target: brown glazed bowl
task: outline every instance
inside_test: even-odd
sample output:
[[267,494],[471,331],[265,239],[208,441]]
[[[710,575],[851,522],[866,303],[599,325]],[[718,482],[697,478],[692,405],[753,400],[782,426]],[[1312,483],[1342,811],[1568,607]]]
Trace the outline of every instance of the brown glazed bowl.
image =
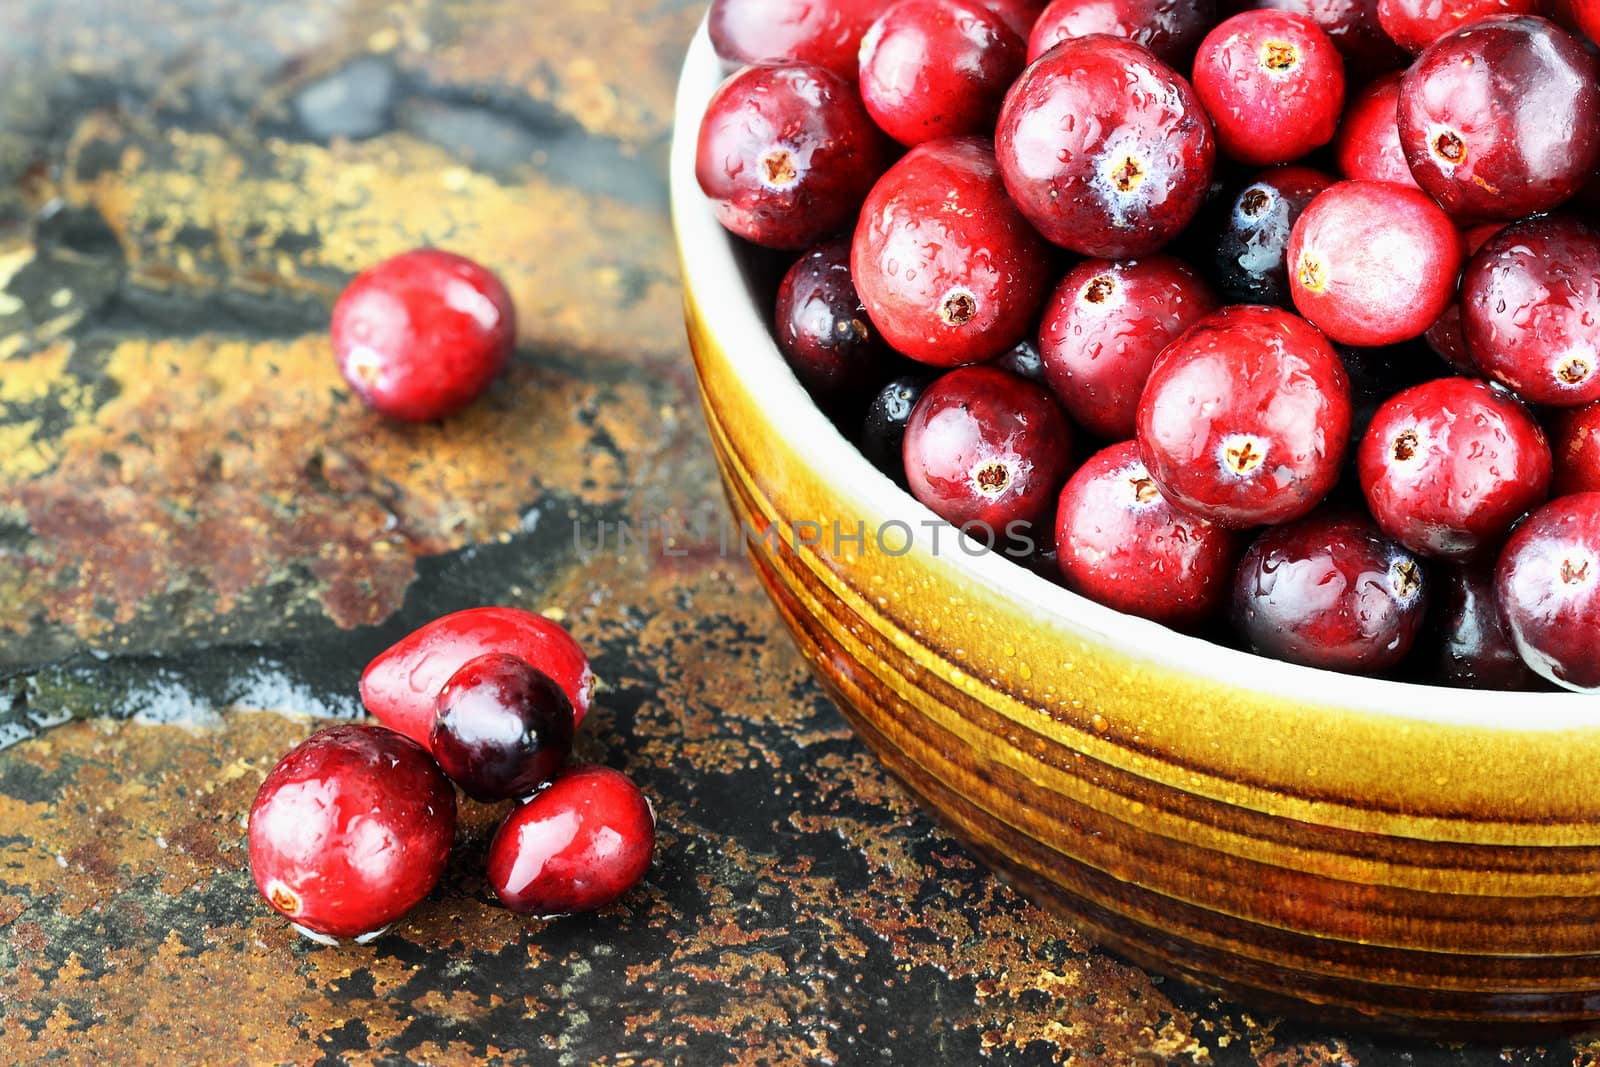
[[1130,960],[1275,1010],[1458,1036],[1600,1022],[1600,699],[1575,695],[1470,692],[1347,676],[1275,662],[1176,633],[1077,597],[997,555],[967,556],[948,527],[936,551],[930,512],[870,465],[807,397],[777,351],[743,251],[718,226],[694,179],[695,136],[704,106],[724,73],[703,31],[690,49],[680,87],[671,180],[689,331],[707,423],[735,520],[782,536],[748,542],[750,560],[795,640],[850,722],[890,771],[992,867]]

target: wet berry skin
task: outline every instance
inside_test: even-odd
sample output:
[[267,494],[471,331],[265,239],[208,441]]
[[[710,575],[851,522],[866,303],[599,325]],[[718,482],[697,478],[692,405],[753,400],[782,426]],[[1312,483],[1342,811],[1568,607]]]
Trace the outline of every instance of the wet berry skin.
[[1559,410],[1553,413],[1549,425],[1555,472],[1552,487],[1553,496],[1600,491],[1600,402],[1595,402],[1580,408]]
[[1312,168],[1294,165],[1263,170],[1234,198],[1220,228],[1211,254],[1214,280],[1225,298],[1233,302],[1289,306],[1291,299],[1288,268],[1288,248],[1294,224],[1316,196],[1333,184],[1333,179]]
[[452,675],[468,662],[491,652],[514,655],[556,680],[573,704],[575,728],[589,709],[594,680],[586,655],[561,625],[541,615],[509,607],[480,607],[445,615],[417,629],[374,658],[360,677],[360,694],[366,709],[385,725],[425,745],[430,744],[438,694]]
[[1561,497],[1546,504],[1519,526],[1502,552],[1495,573],[1496,595],[1511,635],[1526,664],[1539,675],[1567,689],[1589,693],[1600,692],[1600,493],[1583,493]]
[[1251,10],[1233,16],[1212,29],[1201,44],[1194,65],[1194,91],[1215,125],[1220,150],[1237,161],[1256,166],[1290,162],[1333,140],[1343,110],[1345,83],[1343,60],[1332,40],[1309,17],[1275,10]]
[[1360,84],[1379,74],[1395,71],[1407,65],[1411,57],[1396,45],[1380,27],[1377,12],[1377,0],[1256,0],[1248,6],[1284,11],[1309,17],[1328,35],[1344,57],[1349,85]]
[[1030,64],[1063,40],[1097,34],[1105,34],[1127,39],[1147,48],[1161,61],[1177,69],[1187,69],[1208,27],[1216,21],[1215,0],[1053,0],[1035,22],[1028,41],[1027,58]]
[[1136,427],[1141,457],[1164,495],[1179,507],[1230,529],[1287,522],[1307,514],[1329,493],[1338,480],[1350,433],[1351,405],[1348,378],[1337,352],[1321,333],[1300,318],[1275,308],[1244,305],[1225,308],[1194,325],[1160,355],[1141,396]]
[[1047,301],[1041,327],[1041,356],[1049,385],[1074,423],[1096,436],[1113,442],[1134,437],[1139,398],[1154,362],[1166,345],[1218,306],[1217,298],[1203,278],[1181,261],[1162,255],[1131,261],[1087,260],[1072,268]]
[[708,18],[708,31],[716,53],[726,62],[738,67],[768,61],[790,61],[820,66],[852,81],[857,76],[859,45],[869,26],[894,0],[713,0]]
[[1348,179],[1392,183],[1418,188],[1399,140],[1398,105],[1403,75],[1398,71],[1378,78],[1362,90],[1350,104],[1342,121],[1334,145],[1335,157],[1341,172]]
[[1416,189],[1383,182],[1347,181],[1331,186],[1313,201],[1295,224],[1289,244],[1290,287],[1295,305],[1302,315],[1338,343],[1368,347],[1386,346],[1419,337],[1447,310],[1456,295],[1463,258],[1462,238],[1448,215],[1430,198]]
[[252,878],[268,903],[316,941],[374,936],[407,913],[435,887],[444,869],[455,833],[456,793],[427,752],[418,743],[378,725],[346,724],[319,731],[285,755],[263,781],[249,815],[248,838]]
[[856,290],[850,271],[850,239],[842,238],[809,250],[790,268],[780,284],[775,311],[777,342],[791,368],[807,389],[825,399],[863,391],[879,380],[893,353],[878,334]]
[[1003,539],[1011,522],[1036,523],[1047,515],[1071,469],[1071,429],[1048,389],[991,367],[968,367],[946,373],[923,393],[911,415],[903,441],[903,458],[910,491],[918,500],[952,525],[984,524],[989,532],[974,531],[974,537]]
[[1520,656],[1499,609],[1494,590],[1493,561],[1486,565],[1436,568],[1431,575],[1432,626],[1434,646],[1432,656],[1433,681],[1443,685],[1484,690],[1525,691],[1545,688],[1545,683],[1527,667]]
[[643,878],[651,863],[655,840],[655,820],[648,801],[633,782],[620,772],[602,766],[578,766],[562,772],[549,786],[510,813],[497,831],[489,846],[487,870],[489,884],[506,908],[519,913],[548,917],[595,910],[617,901]]
[[874,465],[901,485],[905,484],[902,450],[906,426],[918,400],[926,389],[937,377],[930,371],[925,373],[914,372],[894,378],[881,388],[870,403],[863,424],[860,440],[861,451]]
[[1450,33],[1429,47],[1404,76],[1400,100],[1399,123],[1401,144],[1418,185],[1461,220],[1508,220],[1552,209],[1577,192],[1588,179],[1600,157],[1600,127],[1593,119],[1600,110],[1600,64],[1577,39],[1545,19],[1529,16],[1500,16]]
[[1442,3],[1437,0],[1378,0],[1377,9],[1380,26],[1395,42],[1413,53],[1419,53],[1450,32],[1496,15],[1538,15],[1543,5],[1540,0],[1452,0]]
[[340,295],[332,313],[331,342],[341,375],[368,406],[388,417],[410,421],[430,421],[454,415],[483,393],[511,360],[516,339],[516,317],[511,297],[497,276],[472,260],[436,249],[419,249],[393,257],[359,274]]
[[1552,476],[1551,450],[1537,421],[1515,397],[1481,380],[1445,377],[1400,391],[1378,410],[1358,449],[1358,467],[1364,495],[1380,528],[1420,555],[1463,561],[1496,551],[1514,522],[1547,498]]
[[1022,213],[1049,241],[1083,255],[1106,258],[1131,258],[1155,252],[1177,236],[1197,214],[1209,191],[1217,147],[1210,123],[1187,81],[1140,46],[1119,38],[1097,35],[1067,40],[1029,67],[1013,86],[1002,109],[996,132],[996,151],[1006,188]]
[[1034,340],[1026,338],[1015,346],[991,362],[992,366],[1031,381],[1042,383],[1048,381],[1042,355],[1037,344]]
[[1164,499],[1139,458],[1134,441],[1110,446],[1090,459],[1069,479],[1059,498],[1056,522],[1057,560],[1067,587],[1105,606],[1175,627],[1192,627],[1218,614],[1227,602],[1236,552],[1236,534],[1179,511]]
[[901,0],[886,11],[868,31],[861,48],[860,89],[866,109],[879,126],[899,143],[909,146],[944,137],[974,134],[991,135],[1005,93],[1025,65],[1026,45],[1002,18],[976,0]]
[[493,801],[528,795],[555,775],[571,753],[575,718],[571,702],[557,682],[517,657],[499,652],[477,657],[452,674],[438,695],[429,748],[445,773],[477,801]]
[[1350,673],[1380,674],[1397,666],[1410,653],[1426,616],[1427,592],[1423,563],[1362,516],[1318,515],[1265,531],[1245,553],[1235,576],[1231,614],[1236,629],[1254,651],[1279,660]]
[[776,249],[797,250],[814,245],[849,227],[869,189],[890,161],[890,144],[868,115],[853,84],[816,66],[760,64],[740,70],[720,87],[709,103],[697,138],[696,177],[723,227],[754,244]]
[[922,144],[911,150],[876,184],[863,207],[852,250],[852,274],[873,323],[892,347],[912,359],[944,368],[996,358],[1031,333],[1046,290],[1050,249],[1007,199],[991,149],[978,138],[953,138]]

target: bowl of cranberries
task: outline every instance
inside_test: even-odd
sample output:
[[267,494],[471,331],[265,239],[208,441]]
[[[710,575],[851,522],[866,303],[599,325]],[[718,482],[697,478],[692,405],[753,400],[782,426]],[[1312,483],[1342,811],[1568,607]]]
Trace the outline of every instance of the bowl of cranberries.
[[1582,1026],[1600,1019],[1600,561],[1600,58],[1600,4],[1109,0],[715,0],[682,72],[671,173],[689,335],[711,439],[741,544],[798,645],[856,730],[915,795],[999,871],[1132,960],[1274,1008],[1454,1034],[1521,1026]]

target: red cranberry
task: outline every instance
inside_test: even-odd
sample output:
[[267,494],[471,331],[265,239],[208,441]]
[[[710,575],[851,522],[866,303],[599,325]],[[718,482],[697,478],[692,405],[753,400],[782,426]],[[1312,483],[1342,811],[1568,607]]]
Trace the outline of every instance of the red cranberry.
[[1086,260],[1070,271],[1047,301],[1041,328],[1041,354],[1050,386],[1073,421],[1098,437],[1113,441],[1133,438],[1140,395],[1154,362],[1166,345],[1217,307],[1217,299],[1203,279],[1180,260],[1160,255],[1136,261]]
[[1198,323],[1161,353],[1142,395],[1137,418],[1140,453],[1162,493],[1178,507],[1230,528],[1286,522],[1307,514],[1337,483],[1350,432],[1351,408],[1348,380],[1338,354],[1320,333],[1298,317],[1271,307],[1237,306],[1225,308]]
[[1257,166],[1291,161],[1332,140],[1343,108],[1345,81],[1342,57],[1328,35],[1306,16],[1271,10],[1252,10],[1235,15],[1214,28],[1201,44],[1194,65],[1194,90],[1215,124],[1217,138],[1223,152],[1241,162]]
[[1555,469],[1552,491],[1555,496],[1600,491],[1600,400],[1580,408],[1558,410],[1552,415],[1550,435]]
[[1401,143],[1417,183],[1456,217],[1480,219],[1510,219],[1552,209],[1581,189],[1600,157],[1600,127],[1593,119],[1600,110],[1600,66],[1577,39],[1544,19],[1528,16],[1501,16],[1455,31],[1431,45],[1404,76],[1399,111]]
[[455,792],[426,751],[412,740],[380,727],[349,723],[322,730],[291,750],[265,779],[252,806],[248,827],[250,866],[255,883],[267,902],[309,937],[328,944],[342,938],[373,939],[427,896],[442,875],[454,836],[456,811]]
[[995,358],[1030,333],[1045,293],[1048,247],[1008,201],[991,149],[977,138],[957,138],[918,145],[886,174],[868,196],[854,240],[851,264],[857,287],[875,325],[894,348],[913,359],[937,366],[953,366]]
[[1353,84],[1363,82],[1379,74],[1397,70],[1409,62],[1410,56],[1394,44],[1378,23],[1377,0],[1256,0],[1250,6],[1284,11],[1309,17],[1329,36],[1344,58],[1349,81]]
[[1547,498],[1552,474],[1551,450],[1537,421],[1514,397],[1487,383],[1467,378],[1444,378],[1412,387],[1394,396],[1379,409],[1358,449],[1360,481],[1373,517],[1385,532],[1422,555],[1461,560],[1497,550],[1514,521]]
[[633,782],[617,771],[597,765],[564,770],[549,786],[512,812],[501,825],[489,846],[487,870],[489,884],[503,904],[512,911],[548,917],[595,910],[615,902],[642,880],[650,865],[655,843],[655,820],[648,801]]
[[517,657],[501,653],[492,653],[472,659],[453,674],[439,693],[429,747],[445,773],[477,801],[492,801],[528,795],[555,775],[571,752],[574,730],[574,714],[571,702],[558,683]]
[[1288,272],[1288,248],[1293,227],[1306,208],[1334,180],[1317,170],[1299,166],[1283,166],[1261,172],[1234,199],[1211,251],[1214,279],[1225,297],[1233,302],[1286,305],[1291,301]]
[[1463,259],[1460,235],[1448,215],[1430,198],[1417,189],[1381,182],[1350,181],[1338,183],[1319,195],[1296,222],[1289,245],[1290,285],[1296,309],[1335,341],[1356,346],[1383,346],[1419,337],[1445,312],[1455,297]]
[[1056,547],[1060,569],[1068,587],[1108,607],[1176,627],[1193,626],[1217,614],[1226,601],[1235,556],[1234,535],[1224,529],[1176,510],[1162,495],[1139,458],[1136,443],[1129,441],[1107,448],[1090,459],[1069,479],[1060,496],[1056,522]]
[[1175,68],[1187,67],[1207,29],[1216,19],[1216,0],[1053,0],[1034,24],[1027,48],[1027,60],[1031,63],[1062,41],[1097,34],[1106,34],[1130,40],[1147,48],[1163,62]]
[[1469,567],[1444,567],[1435,572],[1430,597],[1433,603],[1435,646],[1433,657],[1434,678],[1441,684],[1465,688],[1505,691],[1523,691],[1544,688],[1544,683],[1524,663],[1505,624],[1494,593],[1493,566],[1476,565]]
[[1348,179],[1392,183],[1418,188],[1400,144],[1398,121],[1398,105],[1403,74],[1395,71],[1372,82],[1351,102],[1341,123],[1334,146],[1335,157],[1341,173]]
[[1565,688],[1581,692],[1600,692],[1600,493],[1581,493],[1552,500],[1520,525],[1503,550],[1496,569],[1496,595],[1511,634],[1526,664],[1541,676]]
[[696,162],[697,178],[724,228],[756,244],[777,249],[803,249],[849,227],[869,189],[888,163],[890,147],[865,110],[854,86],[821,67],[798,65],[758,65],[741,70],[722,85],[710,101],[699,132]]
[[775,314],[779,347],[799,379],[811,391],[827,399],[859,392],[877,382],[893,354],[879,336],[858,294],[850,273],[850,241],[845,237],[808,251],[789,269],[779,288]]
[[1600,399],[1600,337],[1595,330],[1600,318],[1600,234],[1574,219],[1554,216],[1529,220],[1506,227],[1488,240],[1470,262],[1462,284],[1461,299],[1464,333],[1472,357],[1481,372],[1509,386],[1531,403],[1573,408]]
[[901,484],[905,484],[903,457],[903,439],[911,413],[922,394],[935,379],[932,372],[901,375],[884,385],[871,402],[863,423],[860,446],[863,454],[879,469]]
[[1265,531],[1247,551],[1238,568],[1233,591],[1232,614],[1235,626],[1255,652],[1304,665],[1354,673],[1379,673],[1397,666],[1412,648],[1426,614],[1426,581],[1422,563],[1364,518],[1336,515],[1315,517]]
[[556,680],[571,701],[577,726],[589,708],[594,679],[586,655],[563,627],[543,616],[513,608],[481,607],[443,616],[414,631],[377,656],[364,670],[359,689],[366,709],[387,726],[423,744],[428,744],[436,714],[436,697],[453,674],[470,661],[494,651],[516,656]]
[[1458,29],[1496,15],[1539,15],[1542,5],[1541,0],[1416,0],[1378,0],[1377,8],[1380,25],[1392,40],[1413,53],[1419,53],[1441,38]]
[[1029,67],[1009,93],[997,124],[996,149],[1006,187],[1022,212],[1050,241],[1086,256],[1128,258],[1153,253],[1179,234],[1197,214],[1208,192],[1215,159],[1215,142],[1208,119],[1188,83],[1136,43],[1102,35],[1067,40]]
[[821,66],[842,77],[853,80],[857,75],[859,43],[871,24],[893,0],[712,0],[707,24],[715,52],[726,62],[740,67],[765,61],[789,61]]
[[912,494],[942,518],[990,544],[1009,533],[1011,522],[1034,524],[1046,516],[1071,468],[1071,427],[1047,389],[991,367],[968,367],[946,373],[923,393],[907,425],[903,445],[904,467]]
[[331,339],[340,373],[366,404],[387,417],[413,421],[436,420],[457,413],[484,392],[511,360],[516,336],[515,310],[510,296],[496,275],[471,260],[435,249],[421,249],[398,255],[359,274],[343,292],[332,311]]
[[892,138],[908,146],[943,137],[971,134],[991,135],[1004,95],[1025,65],[1025,44],[999,16],[975,0],[900,0],[873,24],[862,43],[860,81],[862,98],[870,115]]

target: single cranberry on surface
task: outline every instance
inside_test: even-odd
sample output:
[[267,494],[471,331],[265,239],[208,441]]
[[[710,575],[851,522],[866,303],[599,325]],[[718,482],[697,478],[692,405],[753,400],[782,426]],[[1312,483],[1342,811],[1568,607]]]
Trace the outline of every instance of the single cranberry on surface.
[[1544,5],[1541,0],[1420,0],[1378,0],[1377,9],[1380,25],[1393,41],[1413,53],[1420,53],[1436,41],[1453,31],[1496,15],[1538,15]]
[[1348,179],[1392,183],[1418,188],[1400,143],[1398,119],[1399,96],[1403,77],[1402,72],[1393,72],[1377,79],[1364,88],[1351,102],[1340,125],[1334,144],[1335,158],[1342,174]]
[[1048,389],[991,367],[968,367],[946,373],[922,394],[908,422],[903,443],[904,464],[910,490],[917,499],[955,527],[984,526],[973,535],[981,540],[1004,538],[1012,522],[1035,524],[1047,515],[1071,469],[1071,429]]
[[798,251],[848,228],[868,191],[890,161],[890,143],[869,116],[854,85],[818,66],[761,64],[743,69],[727,80],[712,97],[702,121],[697,141],[696,176],[723,227],[756,245]]
[[1493,561],[1486,565],[1437,568],[1432,575],[1432,653],[1429,665],[1435,682],[1454,687],[1504,691],[1524,691],[1545,688],[1544,682],[1527,667],[1517,650],[1498,605],[1494,590]]
[[1418,185],[1458,218],[1470,220],[1511,219],[1553,209],[1584,186],[1600,157],[1600,64],[1573,35],[1544,19],[1531,16],[1499,16],[1450,33],[1428,48],[1403,77],[1399,119],[1401,144]]
[[1236,555],[1234,533],[1176,510],[1162,495],[1138,455],[1136,443],[1129,441],[1106,448],[1086,462],[1068,481],[1059,498],[1056,521],[1057,560],[1067,587],[1108,607],[1176,627],[1191,627],[1217,614],[1226,603]]
[[1333,184],[1333,179],[1313,168],[1294,165],[1271,168],[1256,175],[1232,200],[1231,208],[1224,217],[1211,252],[1214,279],[1225,298],[1238,303],[1289,305],[1291,301],[1288,265],[1288,247],[1294,224],[1316,196]]
[[1514,522],[1547,498],[1552,476],[1551,450],[1538,422],[1514,396],[1485,382],[1466,378],[1443,378],[1409,388],[1390,399],[1377,412],[1358,449],[1358,465],[1362,487],[1372,515],[1385,532],[1421,555],[1464,561],[1497,550]]
[[1147,48],[1163,62],[1177,69],[1187,69],[1201,40],[1216,18],[1216,0],[1053,0],[1035,22],[1027,46],[1027,60],[1031,63],[1065,39],[1105,34],[1128,39]]
[[1552,494],[1558,496],[1575,493],[1600,491],[1600,400],[1579,408],[1559,409],[1552,413],[1549,426],[1554,466]]
[[1099,438],[1114,441],[1133,438],[1140,395],[1154,362],[1166,345],[1218,306],[1217,297],[1200,275],[1178,259],[1160,255],[1133,261],[1087,260],[1070,270],[1046,303],[1041,329],[1040,352],[1049,384],[1072,421]]
[[789,61],[821,66],[842,77],[853,80],[857,75],[859,43],[870,25],[894,0],[712,0],[708,20],[709,34],[717,55],[730,65],[741,66],[770,61]]
[[413,908],[434,888],[443,872],[455,833],[456,793],[427,752],[414,741],[382,727],[348,723],[322,730],[290,750],[268,775],[257,794],[249,816],[248,839],[251,875],[266,901],[310,938],[327,943],[346,938],[369,941]]
[[1409,63],[1411,56],[1396,45],[1381,28],[1377,13],[1377,0],[1256,0],[1248,6],[1284,11],[1309,17],[1328,35],[1344,57],[1349,84],[1360,84],[1375,76],[1402,68]]
[[472,659],[451,675],[438,696],[429,747],[444,772],[477,801],[492,801],[527,795],[554,776],[571,753],[575,719],[571,702],[557,682],[517,657],[503,653],[492,653]]
[[487,866],[488,883],[504,905],[514,912],[549,917],[595,910],[615,902],[642,880],[652,860],[656,833],[655,818],[647,800],[634,783],[619,771],[599,766],[579,766],[563,771],[550,785],[509,814],[490,843]]
[[1180,508],[1229,528],[1288,522],[1309,513],[1337,483],[1350,433],[1351,405],[1348,379],[1338,354],[1322,334],[1299,317],[1275,308],[1245,305],[1226,308],[1202,320],[1169,346],[1157,360],[1140,400],[1137,425],[1140,454],[1163,494]]
[[1155,252],[1179,234],[1197,214],[1209,190],[1216,150],[1211,125],[1188,83],[1143,47],[1119,38],[1099,35],[1067,40],[1031,65],[1014,85],[1003,106],[996,133],[996,151],[1007,190],[1026,218],[1051,242],[1089,257],[1130,258]]
[[930,371],[925,373],[914,372],[896,377],[883,386],[869,404],[860,435],[860,449],[869,461],[897,482],[904,486],[903,441],[907,424],[918,400],[926,389],[937,377]]
[[331,340],[337,364],[346,381],[368,406],[388,417],[411,421],[439,420],[460,411],[485,391],[511,360],[516,339],[516,317],[511,297],[499,279],[486,268],[469,259],[436,249],[419,249],[393,257],[359,274],[345,289],[332,310]]
[[1318,515],[1265,531],[1246,552],[1235,574],[1231,613],[1235,627],[1253,650],[1265,655],[1303,665],[1353,673],[1381,673],[1398,665],[1412,649],[1427,612],[1427,582],[1422,562],[1362,516]]
[[946,367],[994,359],[1031,333],[1047,287],[1049,248],[1008,200],[990,147],[978,138],[956,138],[925,143],[909,151],[875,186],[862,209],[853,244],[852,271],[859,292],[874,324],[895,349],[920,362]]
[[1200,46],[1194,66],[1194,90],[1214,124],[1221,151],[1237,161],[1256,166],[1290,162],[1333,140],[1343,110],[1345,83],[1343,59],[1330,38],[1309,17],[1275,10],[1250,10],[1231,17],[1212,29]]
[[860,392],[880,380],[893,355],[874,327],[854,285],[850,269],[850,239],[844,237],[809,250],[788,271],[780,284],[775,311],[778,346],[798,378],[810,390],[824,399]]
[[1600,493],[1579,493],[1548,502],[1517,528],[1502,552],[1495,571],[1496,595],[1514,642],[1527,665],[1539,675],[1569,690],[1600,693]]

